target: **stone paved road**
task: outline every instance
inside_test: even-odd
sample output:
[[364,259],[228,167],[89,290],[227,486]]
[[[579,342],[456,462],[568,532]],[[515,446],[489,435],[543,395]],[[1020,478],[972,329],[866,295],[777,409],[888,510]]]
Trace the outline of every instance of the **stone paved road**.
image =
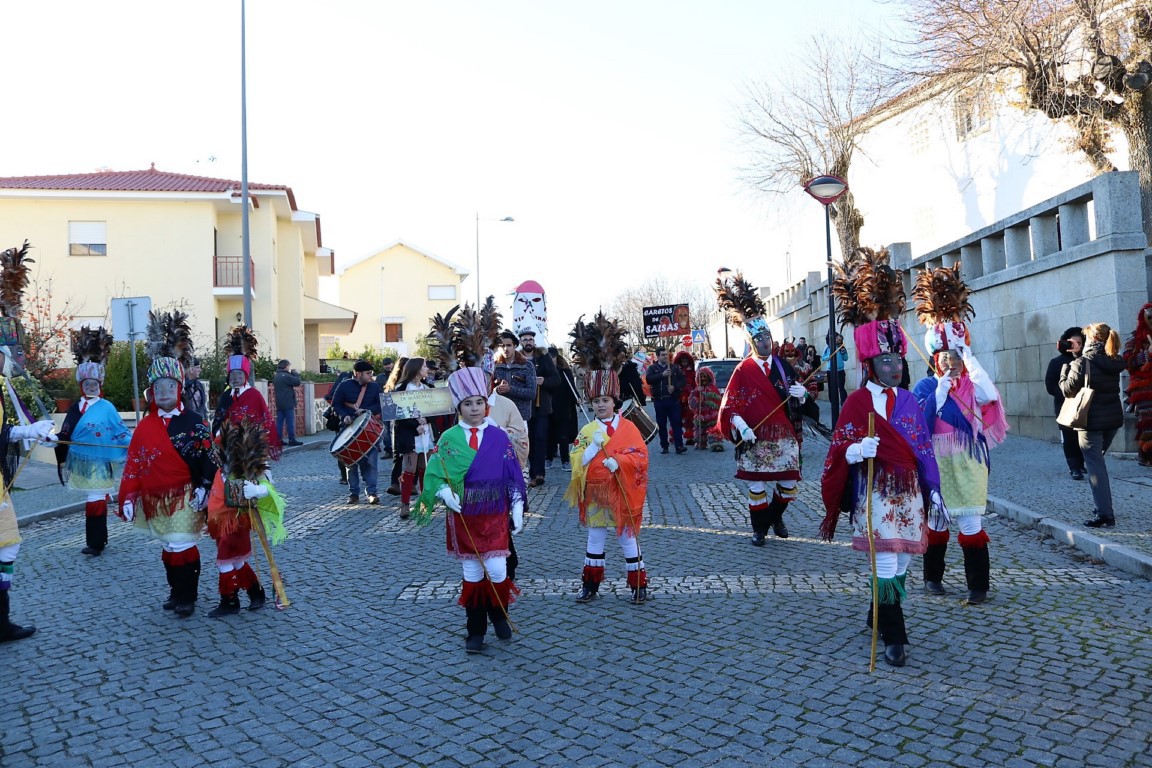
[[[831,545],[817,540],[819,451],[812,442],[801,500],[788,513],[793,538],[749,547],[741,486],[731,480],[731,454],[653,455],[648,524],[641,538],[654,598],[644,607],[626,603],[620,550],[607,549],[614,590],[589,605],[574,604],[585,536],[560,499],[567,475],[556,473],[534,495],[533,513],[519,541],[521,597],[512,610],[519,633],[511,644],[494,640],[480,657],[463,653],[463,612],[454,602],[460,568],[444,554],[442,516],[422,530],[398,519],[391,496],[383,507],[350,507],[323,450],[288,453],[275,474],[290,503],[290,539],[276,552],[293,603],[290,608],[208,620],[215,579],[203,576],[197,614],[184,622],[158,608],[166,593],[157,547],[122,524],[113,526],[110,549],[100,559],[84,559],[81,518],[58,518],[29,525],[13,594],[14,617],[41,627],[34,639],[0,646],[10,681],[3,709],[0,766],[31,766],[570,766],[1152,766],[1152,635],[1152,583],[1077,556],[1075,552],[992,515],[993,600],[980,608],[922,595],[914,566],[906,609],[913,646],[908,667],[868,672],[866,559],[848,549],[845,523]],[[959,547],[951,547],[947,583],[963,584]]]

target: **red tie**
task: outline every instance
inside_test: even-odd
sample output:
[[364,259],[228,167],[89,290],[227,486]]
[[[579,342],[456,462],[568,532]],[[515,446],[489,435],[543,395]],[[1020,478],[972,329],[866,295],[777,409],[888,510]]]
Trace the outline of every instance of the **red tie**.
[[611,420],[607,422],[604,422],[606,426],[606,432],[608,437],[613,437],[615,429]]
[[886,405],[886,419],[890,421],[892,417],[894,410],[896,398],[895,390],[891,388],[884,389],[887,400]]
[[161,417],[163,420],[166,428],[168,426],[172,418],[172,416],[170,415],[166,415]]
[[471,434],[469,438],[469,447],[474,450],[478,450],[479,443],[478,438],[478,428],[473,427],[470,428]]
[[80,413],[83,414],[85,413],[88,406],[88,401],[86,400],[82,400],[80,409]]

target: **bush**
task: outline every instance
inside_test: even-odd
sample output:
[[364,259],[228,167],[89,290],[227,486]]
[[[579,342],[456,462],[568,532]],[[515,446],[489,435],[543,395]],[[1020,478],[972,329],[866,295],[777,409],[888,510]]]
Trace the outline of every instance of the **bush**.
[[50,372],[40,379],[48,397],[54,399],[65,399],[76,400],[81,397],[81,391],[78,383],[75,378],[75,369],[58,368]]
[[133,400],[134,391],[140,396],[143,408],[143,392],[147,387],[147,372],[151,363],[150,359],[147,355],[142,340],[135,343],[138,384],[134,384],[132,377],[132,356],[130,343],[125,341],[114,342],[106,366],[106,373],[103,391],[105,399],[109,400],[119,411],[127,412],[136,410]]
[[[14,377],[9,379],[20,400],[27,408],[31,420],[35,421],[45,416],[40,411],[37,402],[37,396],[49,414],[55,412],[55,402],[48,394],[44,387],[38,380],[21,377]],[[7,423],[15,424],[19,423],[17,412],[10,399],[7,387],[3,387],[4,407],[4,416]]]

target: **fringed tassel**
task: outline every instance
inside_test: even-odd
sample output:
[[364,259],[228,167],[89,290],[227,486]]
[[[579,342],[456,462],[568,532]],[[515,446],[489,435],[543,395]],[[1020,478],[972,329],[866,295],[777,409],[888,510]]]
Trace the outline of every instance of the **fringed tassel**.
[[880,605],[889,605],[900,604],[906,596],[906,590],[898,577],[891,578],[881,578],[877,580],[877,592]]
[[85,517],[105,517],[107,513],[107,502],[102,499],[98,500],[92,501],[87,501],[85,505]]
[[985,530],[982,530],[975,534],[958,534],[958,542],[963,549],[979,549],[987,547],[990,540]]
[[491,514],[506,513],[508,509],[508,500],[505,492],[506,486],[504,480],[496,480],[475,484],[471,484],[465,487],[462,502],[462,509],[465,514]]
[[462,582],[461,595],[458,602],[461,606],[467,609],[486,608],[489,602],[485,599],[485,591],[491,592],[486,580],[477,582],[465,581]]
[[583,569],[582,580],[585,583],[592,583],[599,584],[603,582],[605,573],[605,566],[595,566],[585,565]]
[[489,582],[489,594],[494,599],[490,606],[499,610],[501,605],[506,609],[514,603],[520,591],[509,577],[500,582]]
[[251,567],[249,563],[245,562],[242,567],[232,572],[236,574],[236,583],[239,588],[247,590],[259,586],[259,580],[257,575]]

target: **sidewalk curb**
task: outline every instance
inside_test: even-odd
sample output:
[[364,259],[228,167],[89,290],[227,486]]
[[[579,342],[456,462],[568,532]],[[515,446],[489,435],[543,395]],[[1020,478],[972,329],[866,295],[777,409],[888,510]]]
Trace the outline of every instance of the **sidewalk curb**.
[[[18,529],[31,524],[83,511],[85,507],[85,501],[80,501],[53,508],[30,513],[25,515],[17,514],[17,521]],[[303,446],[287,447],[283,448],[284,453],[300,451],[315,450],[322,447],[327,447],[328,442],[320,440],[307,442]],[[118,501],[117,494],[111,494],[113,504]]]
[[1095,535],[1076,526],[1051,518],[1000,498],[988,496],[988,509],[1026,527],[1035,529],[1058,542],[1072,546],[1090,556],[1128,573],[1152,581],[1152,557],[1126,546],[1115,544],[1106,538]]

